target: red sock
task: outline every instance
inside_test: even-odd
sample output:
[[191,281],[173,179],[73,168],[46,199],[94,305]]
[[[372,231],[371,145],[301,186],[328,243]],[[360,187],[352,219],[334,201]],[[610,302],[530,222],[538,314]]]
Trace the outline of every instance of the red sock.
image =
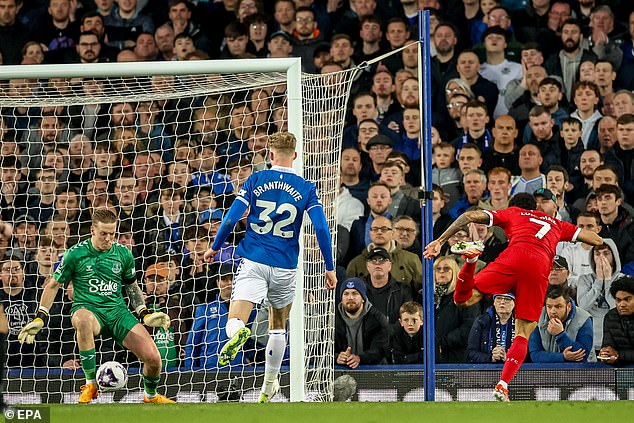
[[505,363],[504,364],[502,372],[501,379],[507,383],[511,381],[524,361],[527,351],[528,342],[526,338],[520,336],[516,336],[507,354]]
[[472,291],[475,285],[474,276],[476,266],[476,262],[471,263],[465,260],[460,272],[456,281],[456,287],[454,293],[454,301],[457,303],[463,303],[470,299],[472,295]]

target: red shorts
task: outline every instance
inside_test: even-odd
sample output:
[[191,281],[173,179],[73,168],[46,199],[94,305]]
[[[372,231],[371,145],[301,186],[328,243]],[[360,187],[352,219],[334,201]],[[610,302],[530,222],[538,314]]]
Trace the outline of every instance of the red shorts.
[[530,321],[539,321],[544,303],[548,282],[548,278],[552,263],[541,255],[523,249],[512,254],[502,254],[493,262],[488,264],[484,269],[474,276],[475,288],[486,295],[509,293],[515,293],[515,317]]

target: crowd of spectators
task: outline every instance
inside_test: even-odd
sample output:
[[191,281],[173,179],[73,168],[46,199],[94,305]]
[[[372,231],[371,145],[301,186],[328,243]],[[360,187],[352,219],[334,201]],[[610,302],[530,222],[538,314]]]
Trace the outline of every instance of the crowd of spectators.
[[[336,364],[353,368],[365,364],[422,362],[421,256],[419,190],[421,179],[418,61],[416,12],[430,9],[432,93],[433,230],[436,237],[461,213],[471,208],[494,210],[506,208],[511,195],[522,192],[535,193],[539,209],[602,235],[606,241],[602,247],[563,243],[558,248],[542,319],[530,342],[532,360],[554,362],[593,360],[597,352],[620,347],[605,342],[603,321],[630,315],[609,311],[617,305],[623,275],[634,274],[634,93],[634,3],[627,0],[282,0],[165,1],[131,0],[60,0],[38,1],[0,0],[0,54],[2,64],[138,62],[301,56],[303,71],[322,74],[341,71],[392,52],[359,72],[354,81],[342,141],[337,223],[337,262],[339,273],[335,326]],[[233,251],[241,232],[228,241],[211,265],[201,261],[224,213],[248,175],[268,167],[266,134],[287,128],[282,86],[237,93],[229,99],[205,96],[164,100],[50,107],[2,107],[0,118],[0,241],[2,290],[0,299],[10,320],[9,366],[79,368],[69,316],[72,284],[58,294],[49,327],[35,345],[18,345],[17,331],[33,317],[42,285],[65,250],[89,235],[91,211],[102,206],[114,209],[120,220],[118,241],[133,250],[149,304],[170,314],[173,327],[152,333],[167,367],[217,367],[215,352],[222,345],[231,281],[239,259]],[[434,263],[436,354],[438,363],[501,363],[513,338],[513,293],[498,294],[486,304],[457,309],[452,298],[461,259],[447,250]],[[61,93],[100,93],[108,88],[105,80],[52,78],[46,81],[4,80],[1,90],[9,97],[36,97],[43,87]],[[448,245],[478,236],[487,246],[476,268],[482,269],[508,245],[501,230],[475,224],[454,234]],[[232,365],[259,363],[265,339],[256,335]],[[110,339],[101,339],[99,361],[112,358],[134,364]],[[172,77],[147,80],[156,92],[175,83]],[[261,307],[250,322],[266,326],[266,307]],[[124,78],[119,86],[135,86]],[[628,364],[626,353],[617,364]]]

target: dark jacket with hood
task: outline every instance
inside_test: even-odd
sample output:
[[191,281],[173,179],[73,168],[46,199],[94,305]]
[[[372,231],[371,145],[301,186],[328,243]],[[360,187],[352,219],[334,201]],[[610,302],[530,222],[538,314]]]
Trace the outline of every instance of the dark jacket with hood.
[[362,320],[359,330],[361,331],[361,337],[363,345],[361,349],[352,347],[353,341],[349,339],[358,335],[350,333],[349,326],[346,322],[348,319],[341,302],[336,306],[335,325],[335,354],[344,351],[351,345],[352,353],[360,356],[360,364],[378,364],[386,362],[388,353],[389,333],[387,318],[367,301],[365,301],[363,313],[358,318]]

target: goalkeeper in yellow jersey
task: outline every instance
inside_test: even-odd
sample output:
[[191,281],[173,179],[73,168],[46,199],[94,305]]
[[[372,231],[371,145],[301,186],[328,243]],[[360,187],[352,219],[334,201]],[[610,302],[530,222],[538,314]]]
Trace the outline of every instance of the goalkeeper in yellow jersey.
[[[71,322],[76,331],[81,363],[86,379],[86,384],[82,386],[78,403],[88,403],[97,398],[98,392],[96,380],[95,337],[99,335],[111,336],[121,345],[130,350],[143,362],[144,403],[174,403],[169,398],[156,393],[161,371],[161,356],[148,331],[140,324],[139,320],[148,326],[168,328],[171,320],[165,313],[147,311],[140,287],[137,283],[134,259],[130,250],[114,241],[117,229],[117,216],[108,209],[96,209],[92,215],[91,237],[77,244],[66,251],[58,267],[45,285],[36,318],[22,329],[18,336],[20,342],[32,343],[38,333],[48,321],[48,314],[57,292],[62,284],[73,283],[74,297],[71,313]],[[124,288],[137,317],[129,311],[122,294]]]

